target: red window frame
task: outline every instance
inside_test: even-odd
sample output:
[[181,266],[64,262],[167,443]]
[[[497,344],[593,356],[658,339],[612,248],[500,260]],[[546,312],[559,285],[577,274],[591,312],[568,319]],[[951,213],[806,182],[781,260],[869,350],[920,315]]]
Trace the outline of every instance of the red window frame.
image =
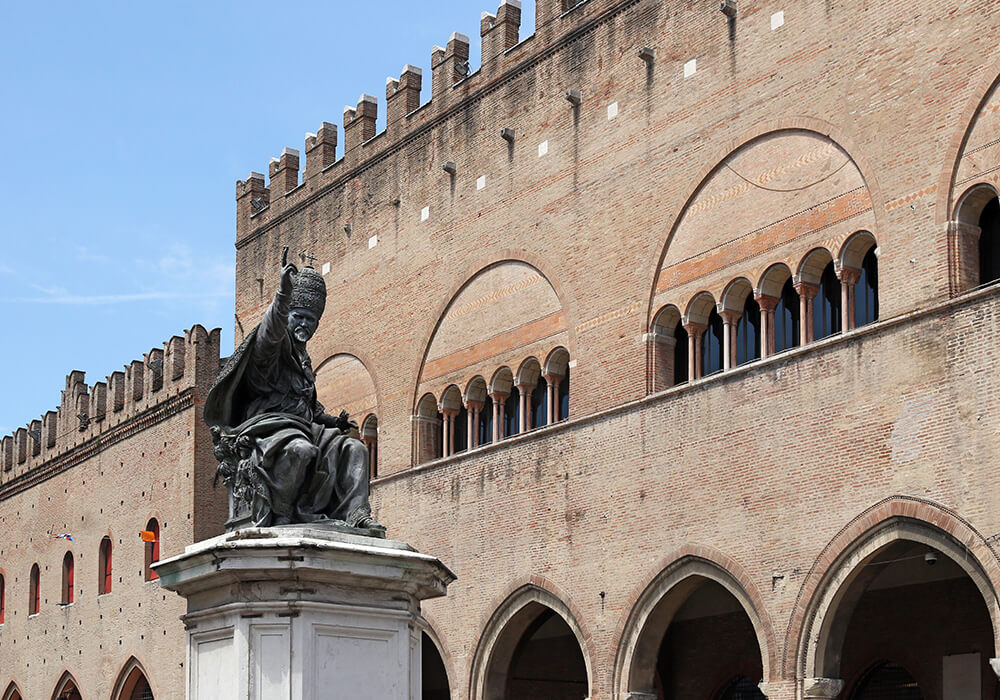
[[99,594],[106,594],[112,592],[112,544],[109,537],[102,538],[100,553],[101,573]]
[[64,557],[64,570],[63,575],[64,579],[63,604],[72,604],[74,601],[74,574],[75,568],[73,555],[70,551]]
[[159,578],[155,571],[152,570],[151,566],[160,560],[160,527],[156,519],[152,517],[147,524],[146,530],[153,533],[155,537],[154,541],[145,543],[146,547],[146,581],[155,580]]
[[29,591],[29,615],[38,614],[40,609],[40,571],[38,565],[34,564],[30,572]]

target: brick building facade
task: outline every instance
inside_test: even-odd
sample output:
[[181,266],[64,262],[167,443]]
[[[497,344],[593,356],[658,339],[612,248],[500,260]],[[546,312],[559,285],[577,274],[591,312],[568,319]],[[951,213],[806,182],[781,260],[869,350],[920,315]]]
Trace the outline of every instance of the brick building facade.
[[373,453],[373,503],[392,535],[442,559],[459,577],[446,598],[426,603],[426,659],[425,698],[601,699],[706,698],[994,698],[999,688],[992,666],[1000,637],[1000,505],[989,484],[1000,437],[998,362],[1000,109],[1000,6],[971,2],[757,1],[537,0],[535,34],[519,38],[520,4],[509,0],[482,18],[483,66],[468,75],[468,39],[456,34],[431,52],[431,101],[420,105],[421,71],[409,65],[386,85],[387,128],[376,134],[378,99],[366,96],[345,110],[342,146],[331,123],[306,136],[304,169],[294,148],[237,185],[237,342],[253,327],[272,297],[284,245],[321,268],[329,288],[326,315],[310,348],[323,404],[351,411]]

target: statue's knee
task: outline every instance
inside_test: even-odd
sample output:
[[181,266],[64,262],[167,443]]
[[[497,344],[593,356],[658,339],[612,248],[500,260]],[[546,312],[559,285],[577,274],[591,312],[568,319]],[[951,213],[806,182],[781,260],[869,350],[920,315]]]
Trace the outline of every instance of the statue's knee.
[[290,458],[299,464],[306,464],[315,459],[318,454],[318,448],[311,443],[303,439],[297,439],[290,442],[287,447],[286,451]]

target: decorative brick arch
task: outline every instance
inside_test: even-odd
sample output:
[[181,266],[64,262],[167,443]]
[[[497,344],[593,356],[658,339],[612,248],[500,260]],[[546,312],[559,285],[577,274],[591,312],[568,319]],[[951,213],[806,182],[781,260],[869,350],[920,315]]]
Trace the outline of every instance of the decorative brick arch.
[[761,594],[746,571],[736,560],[709,546],[689,543],[660,560],[645,578],[648,583],[634,590],[626,603],[626,612],[618,626],[613,682],[613,697],[627,698],[631,692],[650,692],[644,686],[647,679],[640,677],[636,667],[649,660],[651,650],[654,667],[659,644],[676,610],[664,614],[660,603],[665,601],[672,592],[680,591],[686,581],[695,578],[707,579],[719,584],[737,600],[748,616],[755,631],[761,656],[764,683],[778,676],[778,657],[775,633]]
[[520,638],[520,633],[512,633],[508,623],[518,624],[518,615],[530,606],[542,606],[555,612],[569,626],[577,640],[585,663],[589,690],[593,690],[596,652],[593,637],[581,624],[583,617],[567,595],[556,584],[542,576],[535,575],[520,580],[510,587],[494,608],[494,612],[482,621],[479,627],[482,631],[476,642],[471,670],[468,696],[470,700],[491,700],[485,693],[486,683],[497,669],[491,667],[498,654],[506,656],[508,662],[514,646]]
[[12,680],[8,685],[3,695],[1,696],[2,700],[12,700],[16,697],[20,700],[24,700],[24,695],[21,691],[20,688],[16,682]]
[[436,647],[444,665],[449,687],[453,696],[455,693],[457,678],[455,671],[453,657],[448,647],[437,632],[438,629],[444,629],[435,622],[435,618],[422,610],[421,616],[418,620],[418,625],[422,632],[426,633]]
[[[379,389],[379,384],[374,375],[369,357],[362,351],[355,347],[344,348],[340,347],[316,365],[314,372],[318,377],[321,370],[337,357],[348,357],[358,361],[365,371],[372,386],[375,404],[370,411],[365,411],[365,415],[372,413],[378,415],[382,406],[382,398]],[[323,406],[329,411],[339,412],[341,406]],[[352,413],[352,418],[356,418]]]
[[419,392],[424,367],[434,339],[448,311],[463,290],[482,274],[504,263],[521,263],[531,267],[546,280],[554,292],[561,306],[566,320],[569,348],[572,357],[576,357],[577,338],[575,328],[577,324],[575,305],[569,303],[569,296],[548,262],[522,249],[507,249],[494,254],[480,256],[467,265],[461,275],[461,282],[456,285],[444,301],[439,303],[419,334],[423,348],[410,376],[414,377],[412,412],[423,393]]
[[959,193],[955,193],[955,177],[958,172],[962,156],[975,124],[975,120],[990,94],[1000,85],[1000,65],[995,65],[986,72],[987,77],[980,82],[967,101],[959,118],[960,130],[953,135],[947,150],[943,165],[936,184],[937,194],[935,209],[936,222],[942,226],[951,218]]
[[63,672],[55,686],[51,696],[51,700],[58,700],[65,689],[68,683],[72,683],[82,698],[83,696],[80,686],[75,677],[69,670]]
[[929,500],[906,496],[892,496],[874,505],[848,523],[825,547],[806,576],[797,597],[785,636],[782,677],[810,678],[821,677],[840,661],[829,657],[826,650],[836,639],[836,631],[831,631],[833,615],[861,563],[895,540],[908,540],[925,543],[953,559],[971,578],[983,596],[994,632],[995,652],[1000,650],[1000,608],[996,592],[1000,587],[1000,558],[982,535],[968,522],[953,511]]
[[145,667],[136,656],[132,654],[121,668],[111,694],[111,700],[130,700],[132,694],[139,679],[139,673],[145,679],[155,697],[160,697]]
[[665,210],[677,212],[663,241],[658,259],[652,262],[646,273],[650,284],[642,332],[649,328],[653,316],[659,308],[654,306],[660,272],[674,236],[686,213],[713,175],[722,168],[725,160],[739,150],[766,136],[780,132],[811,132],[829,139],[845,152],[861,174],[873,205],[872,210],[876,223],[875,230],[881,231],[886,229],[886,213],[882,203],[881,189],[876,180],[872,163],[864,154],[851,128],[836,125],[821,119],[805,116],[791,116],[779,119],[761,121],[742,132],[734,138],[726,140],[716,149],[693,179],[694,186],[678,199],[667,203]]

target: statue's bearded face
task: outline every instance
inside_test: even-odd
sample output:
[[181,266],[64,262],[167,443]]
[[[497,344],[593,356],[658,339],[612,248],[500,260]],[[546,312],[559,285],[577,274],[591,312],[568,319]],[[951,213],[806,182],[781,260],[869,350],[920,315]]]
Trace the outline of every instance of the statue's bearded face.
[[302,343],[307,342],[314,334],[318,326],[319,318],[315,313],[307,309],[301,308],[294,308],[289,312],[288,322],[288,326],[295,339]]

